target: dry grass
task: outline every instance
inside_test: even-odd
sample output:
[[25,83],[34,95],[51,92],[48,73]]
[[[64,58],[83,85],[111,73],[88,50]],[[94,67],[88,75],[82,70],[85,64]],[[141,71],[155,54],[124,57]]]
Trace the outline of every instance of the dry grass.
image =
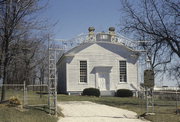
[[43,109],[32,108],[26,109],[22,108],[24,109],[17,107],[8,107],[10,106],[0,104],[0,122],[57,122],[57,118],[53,116],[48,115],[44,110],[43,112]]
[[[23,108],[22,105],[17,106],[10,106],[8,101],[4,103],[1,103],[0,106],[0,122],[57,122],[58,118],[54,116],[50,116],[48,113],[48,110],[47,105],[45,106],[39,106],[27,107]],[[27,99],[28,104],[32,105],[45,104],[47,104],[47,95],[42,95],[40,98],[40,95],[35,93],[36,92],[31,91],[29,92],[28,93],[28,101]],[[22,90],[18,91],[8,90],[6,94],[6,100],[10,99],[13,96],[17,97],[21,102],[21,105],[23,102],[23,92]]]

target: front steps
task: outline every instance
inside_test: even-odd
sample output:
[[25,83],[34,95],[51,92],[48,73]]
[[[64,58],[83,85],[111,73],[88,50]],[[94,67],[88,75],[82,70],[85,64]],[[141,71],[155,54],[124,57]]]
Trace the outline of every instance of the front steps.
[[103,96],[115,96],[115,91],[100,91],[100,95]]

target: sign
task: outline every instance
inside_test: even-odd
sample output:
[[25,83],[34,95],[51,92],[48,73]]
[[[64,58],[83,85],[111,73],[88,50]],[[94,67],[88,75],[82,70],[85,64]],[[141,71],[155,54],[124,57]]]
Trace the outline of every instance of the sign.
[[144,86],[150,88],[154,87],[154,71],[152,70],[145,70],[144,73]]

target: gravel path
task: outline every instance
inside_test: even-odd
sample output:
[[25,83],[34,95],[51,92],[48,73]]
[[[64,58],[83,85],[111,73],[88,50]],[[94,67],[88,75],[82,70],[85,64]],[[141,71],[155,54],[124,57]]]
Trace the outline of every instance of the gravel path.
[[148,121],[137,119],[136,115],[138,115],[134,112],[123,109],[121,109],[114,107],[112,107],[105,105],[98,104],[86,101],[73,101],[71,102],[61,102],[57,105],[62,109],[62,113],[63,113],[65,117],[64,118],[62,117],[59,118],[58,122],[148,122]]

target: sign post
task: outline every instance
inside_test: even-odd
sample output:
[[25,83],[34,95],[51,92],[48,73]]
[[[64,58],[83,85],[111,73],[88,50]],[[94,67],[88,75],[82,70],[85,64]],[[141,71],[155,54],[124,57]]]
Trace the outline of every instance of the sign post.
[[144,86],[147,88],[153,88],[154,86],[154,71],[152,70],[148,70],[150,69],[144,71]]
[[[147,70],[145,70],[144,73],[144,85],[146,89],[146,114],[149,114],[154,115],[154,105],[153,94],[154,80],[154,71],[149,69]],[[153,111],[150,112],[149,108],[153,108],[151,110]]]

